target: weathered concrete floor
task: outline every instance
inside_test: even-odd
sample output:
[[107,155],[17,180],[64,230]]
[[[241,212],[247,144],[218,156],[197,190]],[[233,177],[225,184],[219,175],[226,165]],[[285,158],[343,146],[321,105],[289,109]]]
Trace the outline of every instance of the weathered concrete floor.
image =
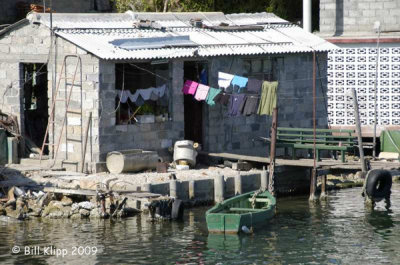
[[[178,181],[183,181],[205,179],[212,179],[217,176],[222,175],[226,178],[238,175],[238,171],[228,168],[210,167],[202,169],[178,170],[171,170],[167,173],[146,172],[140,173],[113,174],[109,173],[85,174],[76,172],[64,171],[55,171],[48,169],[31,166],[17,165],[9,165],[2,174],[6,176],[6,180],[2,182],[3,186],[32,186],[36,185],[43,186],[50,186],[59,188],[76,189],[89,189],[96,190],[96,185],[107,185],[110,189],[117,190],[137,190],[145,184],[155,184],[168,182],[173,173]],[[240,173],[243,175],[250,175],[259,173],[262,171],[257,169],[252,170]]]

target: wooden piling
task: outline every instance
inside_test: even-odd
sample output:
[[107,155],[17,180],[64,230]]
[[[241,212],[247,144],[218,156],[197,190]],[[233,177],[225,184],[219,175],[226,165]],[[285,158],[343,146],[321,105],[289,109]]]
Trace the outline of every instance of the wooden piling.
[[214,201],[217,203],[222,202],[224,199],[225,184],[223,175],[219,175],[214,178]]
[[240,173],[239,174],[235,176],[234,180],[235,186],[235,195],[243,194],[242,193],[242,177]]
[[321,192],[320,199],[325,199],[327,197],[326,193],[326,189],[327,175],[322,175],[321,178],[322,182],[321,180]]
[[310,190],[310,194],[309,201],[315,201],[316,197],[315,195],[316,191],[317,179],[317,170],[314,168],[311,169],[311,173]]
[[277,133],[277,129],[278,109],[274,107],[273,112],[272,118],[271,133],[271,137],[270,154],[269,175],[269,182],[268,180],[269,185],[268,189],[270,193],[274,196],[275,196],[274,174],[275,164],[276,141]]

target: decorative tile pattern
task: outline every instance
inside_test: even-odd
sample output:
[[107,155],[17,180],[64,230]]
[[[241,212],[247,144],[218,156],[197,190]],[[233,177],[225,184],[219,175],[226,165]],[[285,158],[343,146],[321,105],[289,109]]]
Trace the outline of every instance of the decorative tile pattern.
[[[357,90],[361,124],[373,126],[374,120],[374,92],[376,61],[376,48],[344,48],[330,52],[328,56],[328,107],[329,123],[332,125],[355,125],[352,100],[350,96],[350,89],[354,87]],[[377,116],[379,125],[400,125],[400,48],[381,48],[379,61],[377,91]]]

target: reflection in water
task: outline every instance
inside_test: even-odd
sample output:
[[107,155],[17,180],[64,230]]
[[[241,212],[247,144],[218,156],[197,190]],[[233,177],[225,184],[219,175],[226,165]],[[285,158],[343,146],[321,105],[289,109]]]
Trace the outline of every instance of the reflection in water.
[[207,241],[207,245],[208,249],[212,250],[223,251],[232,251],[236,252],[241,250],[241,236],[243,235],[225,234],[216,234],[210,233],[208,236]]
[[[400,185],[394,185],[391,198],[392,204],[390,211],[386,210],[384,202],[379,203],[372,212],[365,207],[358,188],[334,192],[329,195],[328,200],[310,204],[307,197],[285,198],[278,201],[279,207],[276,217],[268,221],[267,225],[250,235],[234,235],[208,234],[204,214],[207,208],[197,208],[187,211],[183,222],[151,222],[147,216],[141,215],[123,220],[35,220],[17,223],[0,223],[0,264],[176,264],[299,264],[400,264],[400,254],[398,250],[400,243]],[[43,255],[11,255],[11,248],[15,245],[66,248],[70,254],[63,258]],[[71,255],[72,248],[79,246],[95,246],[99,252],[86,255]]]

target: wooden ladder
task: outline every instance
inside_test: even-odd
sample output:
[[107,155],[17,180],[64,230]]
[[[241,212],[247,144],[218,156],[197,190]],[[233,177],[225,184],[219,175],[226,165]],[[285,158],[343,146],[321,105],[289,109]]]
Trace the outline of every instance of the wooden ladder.
[[[53,146],[52,155],[53,163],[51,167],[54,167],[57,160],[58,153],[62,137],[64,133],[64,128],[68,127],[68,115],[74,115],[80,117],[80,139],[69,138],[67,128],[65,131],[65,160],[62,161],[62,164],[75,164],[78,172],[78,167],[79,161],[68,161],[68,142],[81,142],[81,162],[84,155],[83,152],[83,128],[82,124],[83,120],[82,113],[83,115],[82,104],[82,62],[80,56],[76,55],[68,55],[64,57],[55,93],[53,95],[50,115],[45,135],[40,154],[40,163],[42,160],[43,154],[46,146]],[[56,107],[56,102],[65,102],[65,110],[63,120],[59,129],[59,133],[56,145],[55,143],[55,133],[56,123],[55,119]],[[74,87],[79,87],[80,99],[80,107],[79,111],[70,109],[70,103]],[[76,61],[72,79],[68,77],[68,63],[69,59],[75,59]],[[60,98],[60,90],[61,80],[64,80],[64,85],[65,91],[64,98]],[[52,131],[52,142],[47,142],[50,130]]]

